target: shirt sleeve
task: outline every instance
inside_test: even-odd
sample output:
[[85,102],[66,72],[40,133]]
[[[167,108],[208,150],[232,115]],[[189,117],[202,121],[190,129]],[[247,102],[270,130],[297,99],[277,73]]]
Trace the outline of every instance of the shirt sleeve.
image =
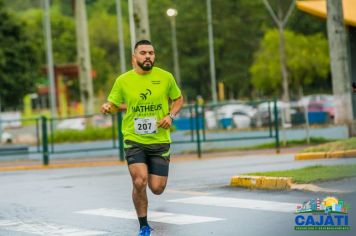
[[170,83],[168,95],[170,99],[174,100],[180,97],[181,95],[181,91],[176,82],[175,77],[174,79],[173,75],[170,75]]
[[122,90],[122,87],[120,78],[121,77],[117,78],[112,88],[107,100],[112,103],[118,106],[124,102]]

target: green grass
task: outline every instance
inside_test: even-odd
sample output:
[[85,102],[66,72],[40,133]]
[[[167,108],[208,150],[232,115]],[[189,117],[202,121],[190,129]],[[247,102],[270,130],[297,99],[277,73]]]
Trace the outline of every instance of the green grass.
[[300,152],[300,153],[319,152],[341,151],[356,149],[356,138],[350,138],[348,139],[340,140],[338,141],[330,142],[312,147],[307,148],[301,151]]
[[[51,142],[59,143],[68,142],[79,142],[90,141],[103,140],[112,139],[112,129],[111,127],[105,128],[101,128],[89,127],[84,130],[56,130],[53,134],[53,140],[51,135],[49,135],[50,141]],[[115,136],[117,139],[117,129],[115,129]]]
[[310,183],[322,181],[335,180],[350,177],[356,177],[356,164],[351,165],[341,165],[327,166],[317,165],[303,168],[299,169],[295,169],[283,171],[263,172],[249,173],[244,175],[270,176],[273,177],[292,177],[294,183]]
[[[204,153],[220,152],[225,151],[245,151],[261,149],[271,149],[275,148],[275,142],[269,142],[271,143],[267,143],[250,146],[242,147],[233,147],[221,148],[203,149]],[[285,146],[280,146],[283,147],[295,147],[300,146],[308,144],[307,143],[306,139],[302,139],[300,140],[291,140],[287,141]],[[330,139],[326,139],[321,137],[314,137],[310,138],[310,144],[314,145],[318,144],[327,143],[331,141]],[[196,151],[187,151],[183,153],[186,154],[196,153]]]
[[[55,130],[53,134],[53,138],[50,134],[49,137],[50,142],[58,143],[71,142],[79,142],[92,141],[105,140],[112,139],[113,134],[112,127],[103,128],[95,127],[89,127],[84,130],[73,130],[69,129],[63,130]],[[115,129],[115,137],[117,140],[118,134],[117,129]],[[172,127],[171,130],[174,131],[174,127]]]

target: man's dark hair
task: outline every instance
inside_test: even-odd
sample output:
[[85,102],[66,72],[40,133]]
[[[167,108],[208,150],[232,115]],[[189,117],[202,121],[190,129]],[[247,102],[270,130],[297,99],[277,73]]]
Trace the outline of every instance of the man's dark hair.
[[152,45],[152,43],[148,40],[141,40],[137,42],[136,43],[134,48],[135,50],[138,46],[143,45]]

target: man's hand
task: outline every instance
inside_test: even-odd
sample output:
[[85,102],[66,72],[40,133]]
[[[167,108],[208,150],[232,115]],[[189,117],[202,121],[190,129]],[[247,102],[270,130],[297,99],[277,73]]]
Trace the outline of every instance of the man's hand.
[[169,116],[168,114],[167,116],[166,116],[161,120],[160,120],[158,124],[158,128],[160,128],[169,129],[172,125],[172,120]]
[[109,114],[113,113],[115,109],[114,110],[115,106],[112,103],[108,102],[104,103],[101,107],[101,112],[104,114]]

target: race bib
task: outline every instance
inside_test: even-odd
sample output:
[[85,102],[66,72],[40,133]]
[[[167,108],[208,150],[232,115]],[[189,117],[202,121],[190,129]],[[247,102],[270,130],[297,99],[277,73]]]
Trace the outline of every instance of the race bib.
[[135,133],[138,134],[142,135],[145,134],[152,134],[157,133],[157,121],[155,117],[150,117],[148,118],[134,118],[134,125]]

